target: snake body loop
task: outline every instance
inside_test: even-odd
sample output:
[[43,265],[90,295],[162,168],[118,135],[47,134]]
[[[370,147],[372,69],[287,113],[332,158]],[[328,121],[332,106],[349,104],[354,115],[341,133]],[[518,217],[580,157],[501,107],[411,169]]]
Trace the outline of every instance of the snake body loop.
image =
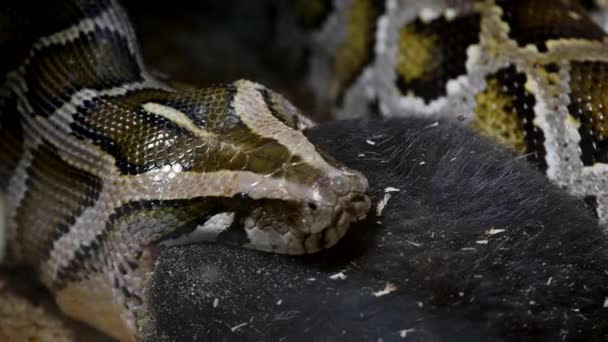
[[312,253],[337,243],[352,222],[365,215],[370,206],[365,176],[336,163],[306,139],[301,131],[313,124],[282,96],[259,84],[243,80],[220,86],[191,90],[177,90],[152,77],[145,67],[133,30],[125,12],[115,0],[73,0],[64,1],[5,1],[0,7],[0,50],[13,52],[1,55],[0,71],[0,190],[7,198],[8,260],[30,267],[54,295],[62,311],[124,341],[136,338],[144,318],[144,286],[156,252],[162,246],[204,241],[219,241],[265,251],[290,254]]

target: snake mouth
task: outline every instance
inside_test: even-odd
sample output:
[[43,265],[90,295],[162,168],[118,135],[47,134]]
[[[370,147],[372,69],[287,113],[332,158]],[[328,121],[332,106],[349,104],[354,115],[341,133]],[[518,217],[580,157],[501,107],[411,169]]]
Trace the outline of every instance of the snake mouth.
[[347,232],[351,224],[366,217],[371,205],[370,198],[365,193],[357,192],[351,192],[340,198],[334,210],[333,219],[330,224],[317,233],[312,233],[303,241],[301,253],[293,253],[296,254],[311,254],[323,249],[329,248],[335,245]]
[[166,246],[207,241],[215,241],[273,253],[296,255],[314,253],[322,249],[329,248],[336,244],[346,233],[352,223],[365,217],[371,205],[370,197],[365,193],[366,187],[362,186],[338,194],[334,191],[323,193],[317,197],[311,196],[295,201],[275,199],[254,199],[244,194],[229,198],[200,198],[200,205],[192,204],[194,217],[188,219],[179,227],[155,240],[155,244]]
[[371,201],[365,193],[353,191],[339,197],[334,206],[325,206],[317,208],[310,208],[299,204],[301,210],[295,214],[300,225],[294,224],[294,217],[287,215],[266,215],[269,211],[261,209],[244,221],[251,223],[245,224],[244,233],[246,242],[239,244],[245,247],[274,253],[294,255],[309,254],[334,246],[345,234],[352,223],[365,217],[371,205]]

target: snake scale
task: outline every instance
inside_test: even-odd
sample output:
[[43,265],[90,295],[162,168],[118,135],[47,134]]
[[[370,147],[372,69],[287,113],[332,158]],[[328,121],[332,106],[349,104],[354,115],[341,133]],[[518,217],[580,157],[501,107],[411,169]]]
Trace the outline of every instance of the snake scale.
[[[144,285],[159,247],[196,241],[220,241],[266,251],[291,254],[311,253],[336,244],[352,222],[364,216],[370,207],[365,176],[338,163],[307,140],[302,131],[314,124],[280,94],[253,82],[242,80],[225,85],[201,89],[178,89],[153,77],[145,66],[131,25],[122,7],[113,0],[7,1],[0,6],[0,48],[0,72],[0,190],[6,205],[7,262],[29,266],[54,295],[62,311],[122,340],[136,340],[145,318]],[[286,5],[286,21],[301,29],[310,53],[309,83],[320,106],[332,108],[336,117],[420,115],[457,120],[526,157],[548,177],[595,208],[600,222],[608,221],[606,134],[608,117],[604,96],[608,72],[608,48],[598,5],[571,1],[363,0],[299,0]],[[598,10],[593,22],[587,9]]]

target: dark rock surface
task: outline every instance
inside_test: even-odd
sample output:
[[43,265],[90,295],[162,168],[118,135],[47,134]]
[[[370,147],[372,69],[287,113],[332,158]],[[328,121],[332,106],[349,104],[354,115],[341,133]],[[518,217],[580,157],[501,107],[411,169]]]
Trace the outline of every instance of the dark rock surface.
[[366,220],[356,225],[337,247],[312,256],[288,257],[211,244],[176,247],[162,252],[149,286],[150,318],[146,331],[147,341],[338,341],[605,341],[608,337],[608,310],[605,306],[608,261],[606,237],[580,203],[555,187],[524,161],[516,160],[486,141],[448,123],[409,119],[373,122],[348,121],[325,124],[310,132],[311,139],[345,164],[364,172],[369,177],[374,205],[385,196],[385,187],[399,188],[400,192],[393,192],[380,218],[373,211]]

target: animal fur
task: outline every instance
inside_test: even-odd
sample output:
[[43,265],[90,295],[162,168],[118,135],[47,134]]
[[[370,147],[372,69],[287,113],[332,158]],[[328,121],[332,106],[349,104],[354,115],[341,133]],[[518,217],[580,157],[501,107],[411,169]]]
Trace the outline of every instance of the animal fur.
[[581,202],[550,183],[539,171],[489,142],[453,124],[415,119],[380,121],[344,121],[325,124],[308,133],[309,137],[348,166],[363,171],[370,180],[374,204],[383,198],[387,187],[399,188],[400,192],[392,192],[380,217],[372,213],[355,227],[335,248],[307,257],[287,257],[211,244],[171,248],[162,252],[148,290],[150,321],[145,335],[148,341],[254,340],[259,341],[400,341],[478,341],[606,341],[608,337],[608,269],[608,241],[594,218]]

